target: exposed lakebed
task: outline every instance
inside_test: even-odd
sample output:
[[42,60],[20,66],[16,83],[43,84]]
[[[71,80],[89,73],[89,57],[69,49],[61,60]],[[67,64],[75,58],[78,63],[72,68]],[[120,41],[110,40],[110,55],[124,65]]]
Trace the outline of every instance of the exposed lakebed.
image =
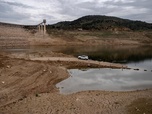
[[133,68],[129,70],[130,69],[112,69],[108,68],[96,69],[72,69],[68,70],[70,77],[62,81],[56,85],[60,90],[61,93],[66,94],[74,93],[80,91],[91,90],[95,90],[116,91],[128,91],[144,89],[152,88],[152,48],[148,46],[143,46],[139,47],[135,46],[128,46],[130,47],[124,46],[108,46],[104,45],[106,46],[88,46],[90,47],[84,46],[46,46],[31,47],[28,49],[23,50],[19,49],[12,49],[7,51],[15,53],[20,53],[43,52],[48,53],[52,52],[56,52],[73,55],[73,56],[77,57],[79,55],[85,54],[89,56],[90,59],[102,61],[114,62],[124,64],[131,68]]

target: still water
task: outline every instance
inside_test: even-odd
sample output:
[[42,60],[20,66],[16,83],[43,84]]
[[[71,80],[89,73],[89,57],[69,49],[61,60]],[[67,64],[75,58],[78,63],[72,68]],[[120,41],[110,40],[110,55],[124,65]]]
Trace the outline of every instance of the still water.
[[[68,94],[89,90],[95,90],[116,91],[127,91],[140,90],[145,89],[152,88],[152,54],[151,47],[130,47],[132,48],[124,47],[102,47],[104,48],[97,49],[93,48],[96,50],[91,51],[86,50],[83,52],[91,57],[91,59],[98,60],[113,62],[115,62],[127,65],[129,67],[133,69],[112,69],[108,68],[96,69],[72,69],[68,70],[70,76],[69,78],[62,81],[56,85],[59,89],[62,94]],[[77,53],[81,53],[79,50]]]
[[[124,64],[131,68],[133,68],[129,70],[123,69],[109,69],[105,68],[101,69],[74,69],[68,70],[71,76],[69,78],[62,81],[56,85],[60,90],[61,93],[67,94],[74,93],[79,91],[92,90],[99,90],[120,91],[128,91],[142,89],[152,88],[152,47],[148,46],[139,46],[141,47],[133,46],[108,46],[104,45],[106,46],[38,46],[30,47],[26,49],[9,49],[4,51],[6,51],[14,53],[21,53],[42,52],[47,52],[45,53],[54,52],[58,52],[72,55],[76,57],[79,55],[84,55],[82,54],[88,55],[90,59],[102,61],[114,62]],[[138,70],[133,70],[135,69],[140,69]]]
[[64,80],[56,85],[60,90],[61,93],[66,94],[74,93],[76,92],[88,90],[97,90],[116,91],[130,91],[134,90],[147,89],[152,87],[152,74],[151,70],[146,70],[148,71],[141,70],[137,71],[132,69],[117,69],[104,68],[100,69],[72,69],[67,71],[70,73],[70,77],[69,78]]
[[1,49],[0,47],[0,52],[3,51],[5,51],[15,53],[23,53],[40,52],[48,53],[53,52],[57,52],[72,55],[76,57],[79,55],[88,55],[90,59],[95,60],[104,61],[113,62],[124,63],[135,62],[139,62],[144,60],[151,59],[152,57],[152,47],[150,46],[116,46],[110,45],[112,46],[103,45],[101,46],[32,46],[27,48],[21,49],[19,48],[15,49],[8,48],[10,49]]
[[35,47],[30,47],[29,51],[37,51],[35,52],[41,51],[50,52],[50,51],[54,52],[58,52],[75,56],[76,57],[80,55],[88,55],[90,59],[95,60],[104,61],[113,62],[124,63],[133,62],[137,62],[145,60],[150,59],[152,58],[152,47],[148,46],[111,46],[103,45],[101,46],[45,46],[39,47],[41,46]]

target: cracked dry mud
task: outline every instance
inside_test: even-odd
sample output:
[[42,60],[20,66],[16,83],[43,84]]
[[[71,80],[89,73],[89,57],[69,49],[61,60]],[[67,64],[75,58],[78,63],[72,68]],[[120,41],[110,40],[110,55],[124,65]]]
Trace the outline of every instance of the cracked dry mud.
[[72,62],[72,63],[68,62],[68,63],[64,62],[62,63],[57,61],[55,62],[31,61],[30,60],[18,59],[9,58],[9,57],[0,56],[0,95],[0,114],[127,114],[133,111],[128,110],[128,106],[132,107],[134,109],[136,104],[130,105],[135,101],[142,98],[147,99],[152,99],[152,89],[139,91],[125,92],[119,92],[97,91],[86,91],[75,93],[68,95],[64,95],[60,94],[58,90],[55,86],[55,84],[62,80],[63,80],[69,76],[66,68],[74,65],[78,66],[82,64]]

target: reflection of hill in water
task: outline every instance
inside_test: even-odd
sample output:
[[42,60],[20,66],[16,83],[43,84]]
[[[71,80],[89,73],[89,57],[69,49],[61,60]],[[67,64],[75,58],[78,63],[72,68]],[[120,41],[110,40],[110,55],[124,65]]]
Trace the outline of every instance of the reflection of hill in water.
[[151,59],[152,57],[152,51],[150,47],[141,47],[127,48],[115,47],[117,48],[112,47],[114,48],[109,47],[111,48],[106,48],[108,49],[102,51],[104,52],[100,54],[96,56],[96,55],[92,57],[92,58],[97,60],[99,56],[100,58],[101,56],[101,60],[103,61],[118,62],[129,62],[133,61],[136,62],[141,61],[147,59]]
[[61,49],[63,50],[57,50],[63,53],[70,54],[76,56],[84,54],[88,55],[90,59],[103,61],[116,62],[129,62],[133,61],[136,62],[152,58],[152,47],[150,46],[139,46],[141,47],[133,46],[102,46],[93,46],[95,47],[89,46],[91,47],[85,46],[80,46],[76,47],[73,46],[69,47],[65,47]]
[[57,52],[66,54],[75,56],[76,58],[79,55],[88,55],[90,59],[103,61],[114,62],[121,62],[125,63],[130,62],[137,62],[149,59],[152,59],[152,47],[150,46],[117,46],[113,46],[106,45],[102,46],[31,46],[29,50],[29,51],[34,52],[42,52],[46,53]]
[[152,57],[152,52],[151,48],[147,47],[144,48],[140,47],[132,48],[128,49],[130,48],[122,49],[121,47],[119,48],[108,48],[104,50],[101,51],[103,52],[92,56],[91,54],[91,57],[92,59],[97,60],[107,61],[114,62],[129,62],[133,61],[136,62],[147,59],[151,59]]

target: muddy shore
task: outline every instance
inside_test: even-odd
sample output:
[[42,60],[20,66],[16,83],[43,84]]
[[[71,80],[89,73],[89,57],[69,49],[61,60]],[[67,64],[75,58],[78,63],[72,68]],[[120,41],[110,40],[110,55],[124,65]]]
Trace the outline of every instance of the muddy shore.
[[[46,53],[41,53],[35,52],[28,54],[23,53],[19,54],[1,52],[0,55],[0,114],[152,114],[152,89],[141,90],[139,91],[122,92],[102,91],[84,91],[67,95],[60,94],[59,90],[55,85],[59,82],[69,77],[67,70],[69,68],[82,68],[105,67],[122,68],[122,65],[103,62],[99,63],[100,62],[87,61],[87,62],[79,60],[75,58],[70,55],[66,55],[62,53],[56,53],[52,52]],[[128,44],[137,45],[141,45],[141,42],[147,42],[151,41],[151,39],[147,38],[143,41],[142,38],[146,36],[139,35],[143,33],[135,35],[137,36],[141,36],[141,40],[138,39],[138,37],[134,37],[134,32],[133,35],[130,39],[126,38],[121,40],[116,38],[116,39],[111,38],[98,40],[100,39],[97,37],[82,36],[85,38],[81,40],[82,35],[78,35],[74,41],[69,38],[62,38],[58,36],[47,36],[42,39],[42,34],[32,34],[20,28],[15,29],[10,27],[0,26],[0,35],[3,42],[5,38],[5,42],[0,43],[11,47],[16,44],[20,43],[19,46],[22,46],[22,44],[26,44],[26,46],[33,45],[83,45],[87,44],[88,45],[95,44],[99,45],[103,44],[118,45]],[[76,32],[71,32],[67,34],[72,34]],[[20,42],[16,39],[21,39]]]
[[[64,60],[60,59],[60,61],[56,60],[47,61],[33,60],[28,60],[23,57],[27,57],[22,55],[22,58],[15,58],[15,55],[7,55],[5,54],[0,56],[0,62],[1,60],[0,69],[1,74],[0,77],[1,82],[0,83],[0,114],[53,114],[57,114],[55,113],[62,114],[92,114],[92,113],[99,114],[121,114],[130,113],[134,110],[137,110],[135,104],[131,107],[135,107],[130,111],[128,107],[135,101],[142,98],[146,99],[152,99],[152,91],[151,89],[139,91],[125,92],[119,92],[97,91],[88,91],[80,92],[68,95],[64,95],[60,94],[58,89],[54,86],[59,82],[69,77],[69,75],[66,68],[74,68],[83,67],[87,68],[94,67],[105,67],[105,63],[98,66],[97,64],[89,63],[89,67],[87,62],[81,61],[66,61],[66,54]],[[118,67],[117,64],[114,64],[115,67]],[[108,68],[108,63],[107,66]],[[146,111],[148,110],[143,110]]]

